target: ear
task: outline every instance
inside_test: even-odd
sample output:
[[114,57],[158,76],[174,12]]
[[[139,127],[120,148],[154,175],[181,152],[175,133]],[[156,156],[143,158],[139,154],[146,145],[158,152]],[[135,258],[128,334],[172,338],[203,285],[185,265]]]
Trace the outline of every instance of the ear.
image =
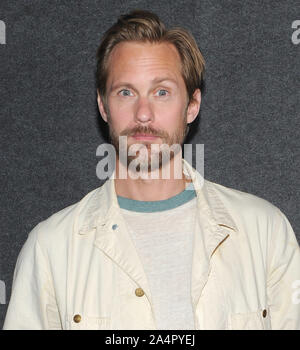
[[189,104],[187,111],[187,123],[189,123],[193,122],[199,113],[201,101],[201,93],[200,89],[196,89],[193,95],[193,99]]
[[99,111],[103,120],[106,122],[107,122],[107,114],[104,107],[104,103],[100,95],[98,89],[97,92],[97,100]]

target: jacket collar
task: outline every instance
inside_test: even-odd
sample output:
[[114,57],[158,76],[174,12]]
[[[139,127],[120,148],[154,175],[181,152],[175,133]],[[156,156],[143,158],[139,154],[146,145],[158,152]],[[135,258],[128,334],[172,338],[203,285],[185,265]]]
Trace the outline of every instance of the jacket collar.
[[[75,231],[82,235],[86,234],[99,225],[102,225],[110,220],[115,210],[120,210],[115,190],[114,181],[115,171],[110,178],[100,187],[89,193],[81,202],[78,209],[79,215],[82,215],[81,220],[75,219],[77,220],[74,227]],[[210,224],[228,228],[237,232],[238,230],[236,225],[231,216],[216,192],[213,183],[203,178],[201,174],[194,169],[185,159],[182,159],[183,163],[183,171],[186,176],[191,178],[197,195],[198,208],[206,213],[208,219]],[[84,201],[85,198],[87,202]]]

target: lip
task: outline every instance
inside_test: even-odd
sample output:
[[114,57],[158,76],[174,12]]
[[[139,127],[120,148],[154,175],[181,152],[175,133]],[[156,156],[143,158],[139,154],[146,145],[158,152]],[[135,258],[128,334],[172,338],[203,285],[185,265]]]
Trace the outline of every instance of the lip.
[[153,140],[157,138],[157,136],[144,134],[137,134],[133,136],[134,139],[139,140]]

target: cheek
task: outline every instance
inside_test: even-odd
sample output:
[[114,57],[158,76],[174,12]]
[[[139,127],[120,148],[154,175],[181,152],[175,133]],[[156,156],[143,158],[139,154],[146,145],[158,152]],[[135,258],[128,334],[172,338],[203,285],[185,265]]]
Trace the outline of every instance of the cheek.
[[180,125],[182,124],[182,119],[183,121],[185,111],[184,106],[180,103],[172,103],[174,104],[170,104],[163,106],[157,106],[155,114],[157,118],[156,118],[159,123],[160,124],[169,128],[170,130],[175,129]]
[[123,105],[120,109],[118,105],[112,105],[110,108],[110,122],[109,122],[113,128],[117,131],[120,131],[127,127],[130,123],[132,119],[132,112],[129,108],[125,108]]

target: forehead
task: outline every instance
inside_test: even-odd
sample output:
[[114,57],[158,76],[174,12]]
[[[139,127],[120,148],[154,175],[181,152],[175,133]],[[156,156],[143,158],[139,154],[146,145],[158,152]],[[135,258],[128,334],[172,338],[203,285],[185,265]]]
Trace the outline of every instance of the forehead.
[[179,54],[175,46],[170,43],[153,43],[145,42],[147,43],[135,42],[122,42],[115,46],[110,55],[108,65],[108,82],[125,77],[138,79],[138,77],[146,78],[148,73],[150,76],[160,74],[168,75],[174,79],[182,79],[181,74],[181,62]]

